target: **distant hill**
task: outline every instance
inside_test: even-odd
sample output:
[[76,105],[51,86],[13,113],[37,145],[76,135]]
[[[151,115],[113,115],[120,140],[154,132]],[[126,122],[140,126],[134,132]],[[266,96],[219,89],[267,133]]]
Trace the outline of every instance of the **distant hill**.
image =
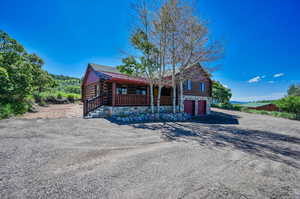
[[80,94],[80,90],[81,80],[80,78],[73,77],[62,75],[49,74],[57,81],[58,85],[54,90],[61,91],[68,93],[73,93]]
[[262,100],[258,101],[250,101],[246,102],[236,101],[230,101],[231,104],[240,104],[255,103],[274,103],[278,100]]
[[245,104],[250,102],[246,102],[234,101],[230,101],[231,104]]

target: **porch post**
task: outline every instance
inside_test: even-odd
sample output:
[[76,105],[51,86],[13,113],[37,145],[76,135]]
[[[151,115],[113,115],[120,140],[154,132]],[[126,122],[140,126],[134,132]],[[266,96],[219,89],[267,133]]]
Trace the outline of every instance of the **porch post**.
[[150,89],[148,85],[147,87],[146,100],[146,104],[149,105],[150,105]]
[[116,92],[116,82],[112,82],[112,106],[115,106]]

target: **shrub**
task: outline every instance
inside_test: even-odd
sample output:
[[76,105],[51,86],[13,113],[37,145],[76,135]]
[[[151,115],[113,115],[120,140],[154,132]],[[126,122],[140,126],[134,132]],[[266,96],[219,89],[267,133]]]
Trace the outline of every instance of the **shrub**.
[[63,98],[63,94],[62,93],[58,93],[57,95],[57,99],[62,99]]
[[13,110],[11,106],[11,104],[0,104],[0,119],[8,118],[9,117],[14,115]]
[[283,98],[277,101],[276,103],[279,108],[284,111],[291,113],[300,114],[300,97],[298,96],[290,96]]
[[68,95],[67,93],[67,98],[69,102],[74,103],[76,99],[77,100],[80,99],[80,95],[71,93],[69,93]]
[[31,106],[31,105],[25,102],[21,102],[16,101],[12,102],[3,104],[0,104],[0,119],[2,119],[10,117],[16,115],[22,114],[28,111]]

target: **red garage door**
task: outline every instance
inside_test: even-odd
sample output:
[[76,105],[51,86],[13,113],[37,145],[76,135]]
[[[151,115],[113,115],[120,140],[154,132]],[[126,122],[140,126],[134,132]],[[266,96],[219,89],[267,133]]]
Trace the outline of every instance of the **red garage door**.
[[184,103],[184,112],[185,112],[191,115],[194,115],[195,111],[195,101],[189,100],[185,100]]
[[205,115],[206,113],[206,100],[200,100],[198,106],[198,115]]

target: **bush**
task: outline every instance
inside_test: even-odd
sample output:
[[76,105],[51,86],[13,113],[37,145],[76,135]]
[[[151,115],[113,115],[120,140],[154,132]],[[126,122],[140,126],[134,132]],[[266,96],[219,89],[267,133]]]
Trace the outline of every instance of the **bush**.
[[80,95],[78,94],[69,93],[68,95],[67,93],[67,98],[69,102],[74,103],[76,99],[77,100],[80,99]]
[[2,119],[10,117],[14,115],[13,110],[11,106],[11,104],[0,104],[0,119]]
[[0,119],[2,119],[10,117],[15,115],[19,115],[24,113],[28,111],[31,106],[32,105],[25,102],[19,102],[15,101],[15,102],[6,103],[4,104],[0,104]]
[[283,98],[277,101],[276,104],[281,110],[291,113],[300,114],[300,97],[298,96],[289,96],[284,98]]
[[62,93],[58,93],[57,95],[57,99],[62,99],[63,98],[63,94]]

